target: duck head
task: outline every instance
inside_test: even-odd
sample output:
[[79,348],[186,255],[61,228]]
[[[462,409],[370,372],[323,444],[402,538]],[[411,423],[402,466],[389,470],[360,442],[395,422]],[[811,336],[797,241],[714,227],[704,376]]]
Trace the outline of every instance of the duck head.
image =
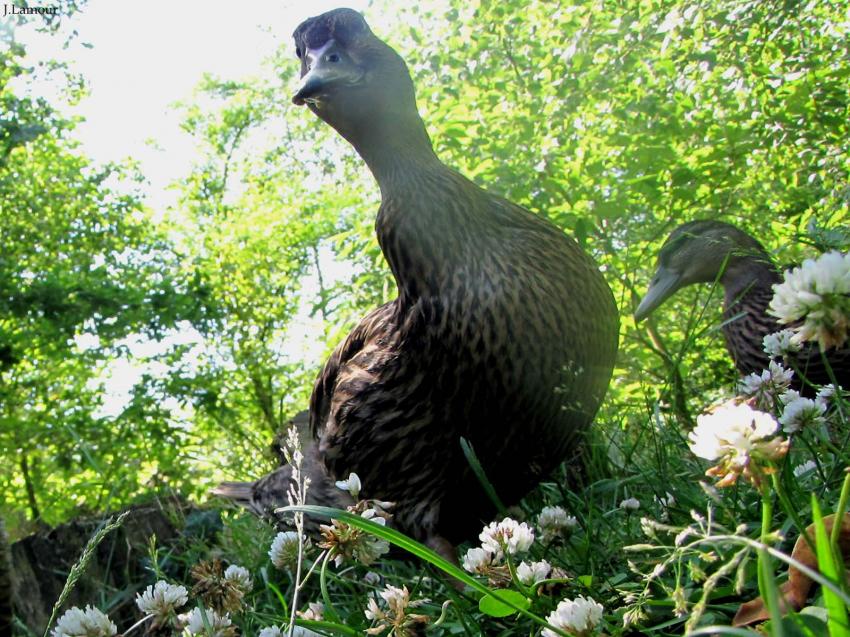
[[645,295],[634,314],[636,322],[643,320],[680,288],[697,283],[710,283],[718,281],[727,288],[732,286],[737,288],[747,283],[744,279],[764,270],[773,268],[770,258],[761,244],[749,235],[728,223],[711,220],[688,222],[678,227],[669,235],[659,254],[656,272]]
[[359,150],[370,137],[396,135],[398,130],[406,125],[422,127],[416,107],[414,86],[404,61],[391,47],[375,36],[362,16],[352,9],[340,8],[309,19],[298,26],[293,35],[297,56],[301,62],[301,83],[293,98],[295,105],[304,105],[336,130]]

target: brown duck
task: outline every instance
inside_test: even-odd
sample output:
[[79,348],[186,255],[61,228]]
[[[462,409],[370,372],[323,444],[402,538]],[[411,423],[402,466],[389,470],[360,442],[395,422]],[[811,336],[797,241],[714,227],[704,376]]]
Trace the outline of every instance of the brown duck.
[[612,294],[593,261],[559,228],[515,204],[482,189],[438,160],[417,109],[412,81],[402,57],[374,35],[360,14],[350,9],[338,9],[303,22],[293,33],[303,81],[292,101],[309,109],[348,140],[366,163],[380,186],[382,201],[375,221],[378,240],[398,286],[398,298],[368,314],[336,349],[319,375],[310,401],[310,422],[318,438],[315,454],[333,478],[356,472],[363,482],[362,496],[395,502],[394,526],[445,553],[449,544],[473,537],[495,512],[462,453],[459,438],[470,440],[490,480],[505,503],[515,503],[563,460],[575,459],[608,385],[617,350],[618,318]]
[[[724,291],[724,306],[722,330],[728,351],[742,375],[767,369],[770,359],[763,349],[763,337],[789,326],[779,324],[766,311],[773,295],[773,285],[782,282],[782,273],[773,262],[765,248],[753,237],[730,224],[712,220],[702,220],[686,223],[676,228],[666,240],[659,254],[657,270],[644,297],[634,314],[636,321],[644,319],[679,289],[691,284],[720,282]],[[817,345],[806,347],[788,362],[796,371],[794,385],[801,390],[801,376],[809,381],[802,389],[811,394],[809,383],[821,385],[831,382]],[[844,387],[850,386],[850,348],[827,351],[827,357],[838,382]]]

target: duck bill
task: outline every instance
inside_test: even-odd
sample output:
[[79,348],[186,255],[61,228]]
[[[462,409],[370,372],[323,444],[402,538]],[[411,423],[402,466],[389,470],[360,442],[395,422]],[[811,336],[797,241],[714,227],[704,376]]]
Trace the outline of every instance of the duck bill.
[[681,277],[680,274],[664,267],[660,265],[655,275],[646,294],[640,303],[634,314],[635,321],[638,322],[644,319],[650,314],[677,290],[680,286]]
[[321,101],[335,85],[356,83],[360,78],[361,73],[337,43],[332,38],[321,47],[304,51],[305,58],[309,63],[309,70],[302,77],[300,85],[292,99],[293,104],[300,105]]

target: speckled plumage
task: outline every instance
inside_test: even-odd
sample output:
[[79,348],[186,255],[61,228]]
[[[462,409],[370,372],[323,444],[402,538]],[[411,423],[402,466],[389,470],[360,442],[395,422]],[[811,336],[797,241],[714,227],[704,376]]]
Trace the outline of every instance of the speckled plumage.
[[[521,207],[485,191],[438,160],[416,109],[412,82],[400,56],[373,35],[359,14],[343,8],[304,22],[294,33],[305,81],[296,98],[349,140],[373,172],[383,195],[376,221],[377,238],[398,285],[398,298],[368,314],[334,352],[318,378],[311,400],[311,423],[319,439],[318,453],[332,476],[360,475],[364,496],[395,502],[394,525],[431,545],[473,537],[494,511],[461,452],[460,437],[469,439],[499,495],[509,504],[518,500],[561,462],[578,455],[583,431],[589,426],[606,391],[617,350],[618,318],[612,294],[592,260],[558,228]],[[312,75],[332,54],[340,64],[327,84],[315,83]]]
[[[643,319],[677,290],[686,285],[718,281],[724,289],[724,305],[722,330],[727,348],[738,370],[743,374],[760,372],[768,367],[770,359],[763,349],[763,336],[787,328],[766,312],[773,295],[773,285],[782,282],[782,274],[764,248],[757,240],[732,225],[718,221],[700,220],[681,225],[670,234],[659,254],[658,270],[644,300],[636,313],[636,318]],[[827,384],[831,382],[817,346],[809,345],[787,362],[796,369],[794,386],[810,394],[810,387],[801,385],[801,375],[813,384]],[[827,351],[827,357],[839,383],[846,387],[850,386],[850,348]],[[653,298],[653,289],[656,285],[665,288]]]

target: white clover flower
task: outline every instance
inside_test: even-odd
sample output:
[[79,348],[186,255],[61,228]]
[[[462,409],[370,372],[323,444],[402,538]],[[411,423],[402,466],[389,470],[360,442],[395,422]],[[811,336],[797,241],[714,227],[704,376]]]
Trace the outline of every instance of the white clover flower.
[[506,518],[499,522],[493,522],[483,529],[479,537],[483,547],[491,552],[499,559],[504,552],[513,555],[527,551],[533,542],[534,538],[533,530],[525,523],[519,523],[510,518]]
[[[205,635],[208,637],[229,637],[234,634],[234,630],[231,624],[231,619],[227,613],[220,615],[215,611],[211,609],[203,609],[195,607],[191,612],[188,617],[186,628],[191,635]],[[204,615],[211,631],[207,632],[204,621]]]
[[793,354],[800,351],[800,345],[792,341],[792,336],[794,335],[794,331],[790,329],[785,329],[766,335],[763,339],[763,351],[772,358],[782,358]]
[[767,311],[777,318],[780,323],[788,324],[802,321],[801,325],[793,328],[795,332],[792,341],[799,344],[805,341],[817,340],[822,350],[841,346],[846,342],[850,325],[850,254],[832,252],[821,255],[818,259],[808,259],[800,266],[786,272],[782,283],[773,286],[774,294]]
[[180,607],[188,602],[188,592],[186,588],[180,585],[173,585],[159,579],[155,584],[146,588],[144,592],[137,595],[136,604],[140,611],[146,615],[153,615],[159,623],[167,619]]
[[793,469],[793,474],[797,479],[807,474],[816,469],[816,463],[810,459],[804,463],[797,466]]
[[292,637],[324,637],[323,634],[301,626],[296,625],[292,633]]
[[382,526],[386,526],[387,519],[380,515],[379,511],[373,508],[366,509],[360,514],[362,518],[368,519]]
[[538,527],[541,533],[541,541],[548,542],[570,530],[576,527],[578,523],[577,519],[573,516],[569,516],[563,508],[559,506],[548,506],[543,508],[538,516]]
[[409,601],[409,590],[405,586],[399,588],[389,585],[379,594],[386,604],[385,609],[380,606],[374,598],[370,598],[365,613],[367,619],[377,622],[376,626],[366,630],[367,634],[381,634],[389,628],[394,635],[409,635],[418,634],[422,629],[422,625],[427,624],[430,620],[429,616],[410,613],[408,609],[413,608],[429,601],[425,599]]
[[774,403],[774,398],[787,390],[794,374],[793,370],[784,368],[781,364],[775,361],[770,361],[768,369],[764,370],[760,373],[752,373],[744,377],[739,385],[739,389],[743,395],[756,399],[757,405],[763,408],[771,408]]
[[698,416],[696,428],[689,434],[689,446],[695,455],[708,460],[721,460],[720,464],[710,469],[706,474],[722,477],[717,486],[728,486],[735,483],[739,475],[743,473],[752,480],[757,481],[759,476],[752,472],[751,463],[753,458],[770,461],[778,459],[787,453],[788,442],[774,437],[779,426],[776,420],[770,414],[753,409],[749,404],[731,400],[716,407],[708,413]]
[[629,511],[634,511],[640,509],[640,501],[634,497],[622,500],[619,504],[619,508]]
[[778,424],[771,414],[752,409],[747,403],[739,403],[729,401],[720,405],[711,412],[698,416],[696,428],[689,434],[689,446],[695,455],[708,460],[715,460],[725,455],[732,455],[738,464],[745,464],[747,460],[747,452],[752,449],[754,441],[765,439],[776,433]]
[[380,583],[381,577],[379,574],[373,571],[369,571],[363,576],[362,581],[368,585],[375,586]]
[[[590,597],[577,596],[574,600],[565,599],[561,601],[556,609],[547,618],[547,622],[552,626],[577,636],[589,635],[592,630],[597,626],[602,617],[603,607]],[[555,632],[547,628],[541,633],[546,637],[558,637]]]
[[59,619],[52,633],[53,637],[113,637],[117,632],[117,626],[100,610],[89,605],[83,610],[75,606],[66,611]]
[[[355,548],[353,555],[363,565],[368,566],[372,564],[376,561],[383,555],[389,552],[390,548],[388,541],[367,534],[362,536],[361,540]],[[341,563],[341,556],[338,555],[335,562],[338,567]]]
[[336,487],[349,492],[355,500],[358,499],[359,493],[361,489],[361,482],[358,475],[352,472],[346,480],[336,481]]
[[283,632],[280,627],[274,626],[262,628],[257,637],[285,637]]
[[521,562],[516,569],[516,576],[519,581],[526,585],[531,585],[547,579],[552,569],[551,565],[545,560],[537,562]]
[[799,431],[805,427],[810,427],[819,425],[825,422],[824,415],[826,408],[826,404],[807,398],[799,397],[786,404],[782,414],[778,421],[783,427],[783,431],[790,434]]
[[494,555],[490,550],[478,547],[469,549],[464,556],[462,561],[462,565],[464,569],[471,573],[485,574],[493,563]]
[[274,539],[268,554],[273,564],[277,567],[282,569],[294,566],[297,561],[297,557],[299,541],[298,533],[293,531],[287,531],[285,532],[279,532]]
[[[836,387],[832,384],[827,384],[820,388],[816,395],[815,401],[822,404],[826,407],[828,407],[830,402],[836,394]],[[843,389],[839,386],[837,390],[838,394],[840,395]]]
[[247,593],[251,591],[253,587],[253,579],[248,569],[237,565],[229,565],[224,573],[224,578],[231,581],[244,592]]
[[321,602],[309,602],[306,610],[296,612],[300,617],[307,620],[316,621],[322,621],[324,618],[324,604]]
[[789,389],[780,395],[779,400],[782,405],[786,405],[797,400],[801,398],[801,394],[796,390],[792,389]]

